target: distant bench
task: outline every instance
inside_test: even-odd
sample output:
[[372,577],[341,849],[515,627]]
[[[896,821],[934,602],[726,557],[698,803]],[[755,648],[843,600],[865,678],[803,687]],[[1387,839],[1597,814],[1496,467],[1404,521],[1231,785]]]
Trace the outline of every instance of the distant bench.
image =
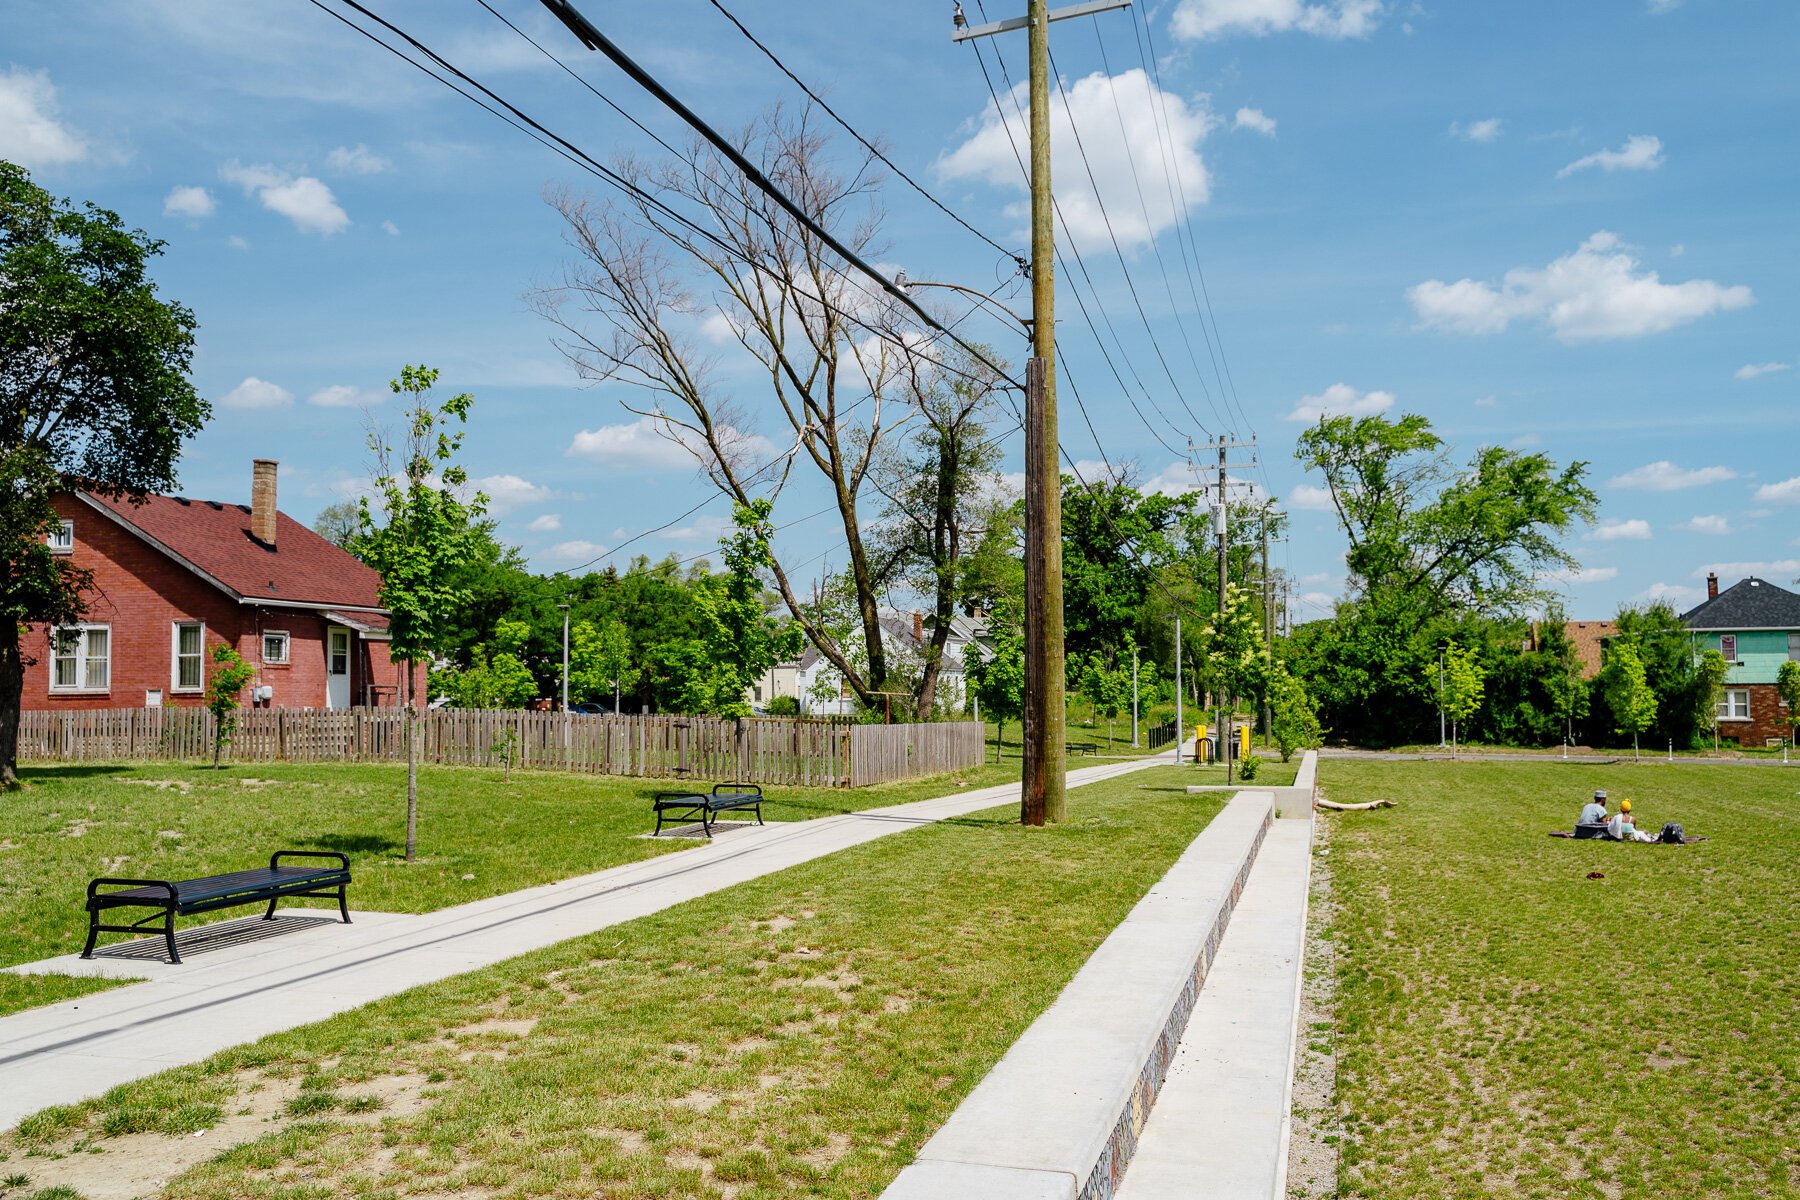
[[654,803],[657,825],[653,836],[659,836],[665,823],[686,824],[699,817],[707,839],[711,839],[715,813],[746,808],[754,809],[759,826],[764,824],[760,809],[763,798],[760,786],[752,784],[717,784],[710,793],[664,791],[655,794]]
[[1095,742],[1080,741],[1066,743],[1066,753],[1071,755],[1080,754],[1091,756],[1097,755],[1099,747]]
[[[99,932],[141,933],[160,914],[152,914],[130,926],[101,923],[101,913],[117,908],[147,907],[160,910],[170,963],[181,963],[174,936],[174,917],[268,901],[264,920],[273,919],[277,901],[284,897],[332,898],[335,893],[343,923],[350,923],[345,890],[351,879],[348,860],[342,853],[290,850],[272,853],[268,867],[180,881],[107,878],[95,878],[88,886],[89,934],[81,958],[91,960]],[[336,866],[284,866],[280,860],[296,858],[335,860]]]

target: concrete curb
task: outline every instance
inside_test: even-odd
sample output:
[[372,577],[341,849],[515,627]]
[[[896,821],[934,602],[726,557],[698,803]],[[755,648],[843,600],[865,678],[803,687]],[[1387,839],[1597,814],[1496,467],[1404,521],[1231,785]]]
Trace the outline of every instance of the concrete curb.
[[1229,803],[1087,961],[1051,1007],[1037,1019],[883,1193],[883,1200],[1100,1200],[1112,1196],[1131,1158],[1272,820],[1273,800],[1268,791],[1243,791]]

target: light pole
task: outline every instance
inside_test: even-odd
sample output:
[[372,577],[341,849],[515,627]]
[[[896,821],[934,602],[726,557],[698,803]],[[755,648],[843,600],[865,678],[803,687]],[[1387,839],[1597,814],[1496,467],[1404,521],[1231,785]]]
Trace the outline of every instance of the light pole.
[[1133,689],[1132,700],[1132,746],[1137,749],[1140,745],[1139,736],[1139,656],[1137,648],[1134,643],[1133,654],[1132,685]]
[[564,603],[557,606],[562,612],[563,621],[562,640],[562,677],[561,681],[562,701],[562,711],[566,714],[569,710],[568,690],[569,686],[569,622],[570,604]]
[[1444,689],[1445,661],[1444,650],[1440,647],[1439,675],[1437,696],[1440,713],[1440,749],[1447,748],[1447,744],[1445,728]]

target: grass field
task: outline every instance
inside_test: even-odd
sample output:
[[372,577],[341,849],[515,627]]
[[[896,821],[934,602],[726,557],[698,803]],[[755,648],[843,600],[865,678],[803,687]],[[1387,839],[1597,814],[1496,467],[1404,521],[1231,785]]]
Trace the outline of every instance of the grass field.
[[[1345,1126],[1341,1195],[1349,1197],[1793,1197],[1800,1194],[1800,1043],[1793,1031],[1800,991],[1800,769],[1676,765],[1440,764],[1326,761],[1320,779],[1335,801],[1396,798],[1395,810],[1333,815],[1331,864],[1339,961],[1339,1095]],[[1550,839],[1547,830],[1570,827],[1584,798],[1603,785],[1614,800],[1628,796],[1648,830],[1674,819],[1705,843],[1676,847]]]
[[[351,905],[368,911],[423,912],[688,848],[689,840],[636,838],[654,828],[649,797],[670,782],[515,771],[508,782],[497,769],[427,768],[421,771],[419,860],[403,861],[405,768],[360,765],[204,767],[171,764],[117,765],[26,766],[24,791],[0,797],[6,815],[0,842],[0,966],[78,951],[86,937],[85,886],[95,876],[182,879],[260,865],[276,848],[321,849],[345,852],[352,861]],[[768,788],[765,820],[798,820],[915,800],[1018,778],[1016,762],[933,778],[852,790]],[[0,1014],[105,986],[41,977],[0,975]],[[295,901],[295,905],[333,906],[329,901]]]
[[[1010,806],[892,836],[501,965],[411,992],[121,1089],[92,1104],[40,1113],[3,1146],[6,1164],[41,1188],[76,1183],[115,1156],[137,1155],[147,1171],[168,1171],[168,1148],[213,1154],[239,1135],[254,1140],[179,1174],[159,1194],[184,1200],[416,1195],[474,1197],[874,1197],[1217,811],[1222,798],[1186,795],[1187,770],[1154,768],[1071,792],[1071,821],[1045,830],[1021,829]],[[184,1135],[208,1128],[206,1145]]]

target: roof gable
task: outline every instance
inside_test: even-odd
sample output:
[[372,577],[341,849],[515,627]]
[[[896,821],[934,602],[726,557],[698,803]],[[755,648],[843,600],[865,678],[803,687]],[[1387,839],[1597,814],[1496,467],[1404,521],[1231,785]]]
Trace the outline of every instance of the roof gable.
[[1761,579],[1750,576],[1685,614],[1682,619],[1687,628],[1694,630],[1800,629],[1800,596]]
[[276,545],[271,548],[251,536],[251,509],[243,505],[153,495],[140,505],[83,492],[81,498],[217,585],[245,600],[353,608],[379,608],[379,575],[349,553],[283,513],[277,513]]

